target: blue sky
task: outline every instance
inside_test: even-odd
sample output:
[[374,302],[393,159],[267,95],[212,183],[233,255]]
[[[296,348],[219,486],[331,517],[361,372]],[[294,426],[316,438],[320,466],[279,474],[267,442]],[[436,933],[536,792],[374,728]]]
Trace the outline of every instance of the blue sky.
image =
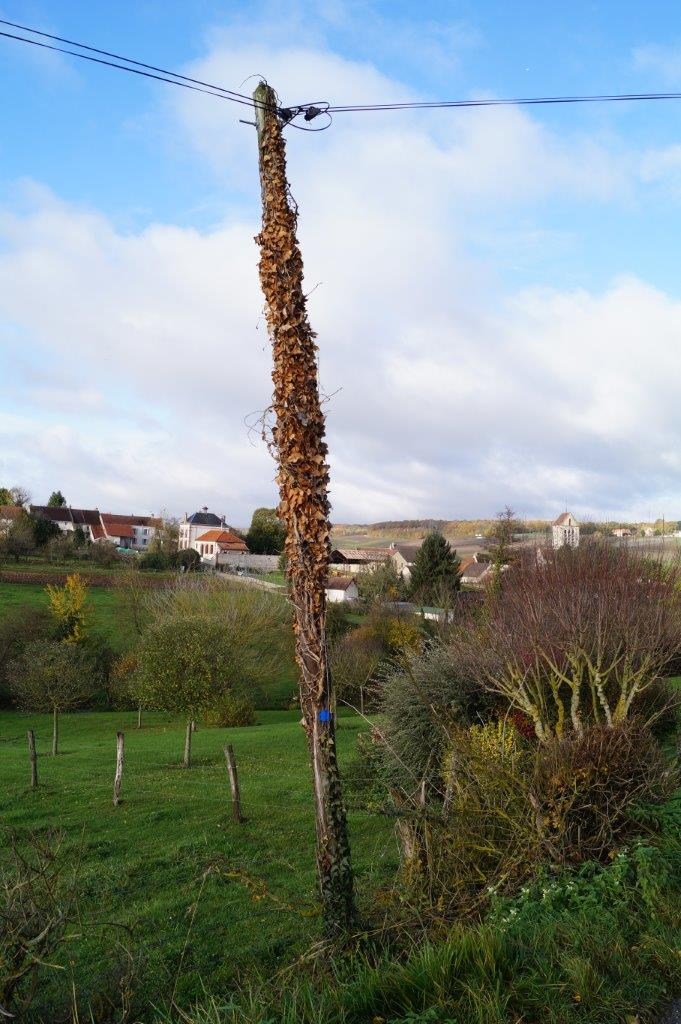
[[[681,101],[515,110],[337,115],[332,128],[318,137],[288,130],[291,182],[301,210],[300,232],[320,346],[321,379],[328,394],[335,516],[343,521],[435,515],[450,517],[492,515],[508,501],[526,515],[550,515],[567,502],[581,515],[681,515],[680,419],[675,387],[681,360],[677,239],[681,225]],[[0,478],[29,487],[38,502],[59,486],[72,502],[120,511],[188,511],[207,503],[242,525],[255,505],[275,503],[272,463],[245,424],[267,404],[269,363],[255,270],[259,191],[253,129],[237,123],[243,108],[0,39],[3,94],[0,187]],[[243,4],[124,1],[114,4],[0,2],[0,16],[246,91],[264,73],[286,102],[326,99],[332,102],[681,90],[681,11],[676,4],[343,3]]]

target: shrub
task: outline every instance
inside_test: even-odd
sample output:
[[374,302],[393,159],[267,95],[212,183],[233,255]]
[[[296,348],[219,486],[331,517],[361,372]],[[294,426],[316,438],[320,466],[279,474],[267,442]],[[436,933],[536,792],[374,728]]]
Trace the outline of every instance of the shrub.
[[78,573],[67,576],[63,587],[49,584],[46,587],[50,609],[55,622],[55,632],[57,639],[70,643],[76,643],[83,638],[85,626],[85,604],[87,597],[87,585]]
[[388,560],[372,569],[359,573],[357,577],[357,583],[360,601],[364,608],[369,609],[390,602],[404,600],[407,588],[398,571],[392,559]]
[[174,557],[160,550],[147,550],[139,557],[139,568],[148,571],[165,571],[169,569],[173,563]]
[[618,848],[642,828],[632,813],[640,805],[656,805],[668,798],[680,782],[677,766],[668,763],[649,730],[636,719],[631,719],[614,728],[595,726],[588,729],[580,736],[572,735],[562,740],[555,740],[537,750],[533,787],[536,800],[538,833],[548,855],[559,862],[607,861]]
[[438,787],[450,728],[457,723],[469,723],[488,713],[493,701],[488,691],[480,687],[449,646],[435,644],[422,653],[408,655],[400,665],[387,672],[382,681],[381,711],[382,719],[380,728],[384,741],[383,769],[386,782],[410,793],[424,779],[430,784]]
[[532,719],[538,737],[544,742],[572,731],[579,733],[590,723],[613,726],[641,709],[644,692],[662,676],[681,647],[681,592],[678,568],[669,566],[663,573],[651,571],[634,552],[606,545],[592,544],[580,548],[545,552],[527,559],[502,577],[500,589],[489,591],[482,625],[459,638],[462,656],[477,662],[477,677]]
[[51,638],[53,634],[53,624],[47,612],[29,607],[9,608],[0,620],[0,706],[9,703],[11,696],[8,675],[8,669],[11,662],[19,658],[26,645],[36,640],[43,640]]
[[361,627],[336,639],[329,647],[329,661],[336,697],[358,708],[364,714],[366,693],[380,668],[382,653],[381,646],[367,627]]
[[121,557],[113,543],[106,541],[99,541],[91,546],[90,551],[91,558],[94,563],[105,567],[109,567],[119,561]]
[[[398,806],[406,820],[403,825],[406,877],[429,906],[449,915],[483,906],[489,891],[513,892],[542,864],[561,866],[589,861],[609,863],[618,851],[653,827],[650,810],[668,798],[679,783],[678,769],[667,761],[648,729],[634,718],[614,728],[591,726],[583,734],[544,744],[527,741],[508,720],[465,728],[452,726],[439,789],[431,788],[430,814],[415,804]],[[414,871],[415,849],[418,871]]]
[[349,620],[349,612],[344,602],[328,603],[326,610],[326,636],[328,641],[334,641],[348,633],[353,629],[353,625]]
[[250,726],[254,725],[256,721],[255,706],[246,696],[232,693],[227,693],[220,697],[205,713],[204,720],[207,726],[220,728]]
[[76,919],[76,879],[74,867],[68,863],[60,833],[54,832],[45,836],[31,835],[21,841],[12,834],[7,843],[9,857],[0,864],[0,1017],[19,1019],[19,1014],[29,1010],[38,976],[48,968],[58,968],[51,962],[64,943],[70,923]]
[[197,571],[201,565],[201,557],[196,549],[192,548],[187,548],[176,552],[172,558],[172,564],[176,567],[188,571]]

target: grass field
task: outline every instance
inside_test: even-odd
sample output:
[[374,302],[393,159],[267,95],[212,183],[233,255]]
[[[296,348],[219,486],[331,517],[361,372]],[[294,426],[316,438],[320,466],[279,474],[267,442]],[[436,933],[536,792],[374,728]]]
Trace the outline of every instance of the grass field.
[[[88,589],[87,606],[87,627],[95,634],[105,639],[116,653],[121,654],[130,649],[138,639],[129,614],[119,592],[115,589],[106,587],[92,587]],[[286,709],[297,687],[297,675],[291,652],[287,650],[282,653],[275,677],[261,691],[253,695],[256,705],[263,708]],[[8,609],[31,608],[48,608],[47,592],[42,584],[6,583],[0,582],[0,617]],[[271,638],[264,636],[262,640],[263,645],[271,642]]]
[[[105,638],[116,652],[123,652],[131,646],[135,637],[132,624],[116,590],[105,587],[93,587],[88,590],[87,606],[88,612],[88,620],[93,632]],[[47,609],[48,605],[46,590],[42,584],[0,582],[0,616],[7,609],[26,607]]]
[[[29,790],[26,728],[35,728],[39,754],[49,749],[50,718],[0,711],[0,816],[3,826],[24,831],[57,826],[65,831],[68,847],[83,859],[80,874],[82,923],[60,960],[69,970],[46,970],[27,1021],[58,1021],[57,1009],[66,1005],[73,976],[83,1006],[101,989],[116,988],[117,958],[126,963],[128,949],[136,961],[138,997],[145,1005],[162,1005],[175,989],[175,1000],[185,1005],[205,991],[224,994],[243,967],[274,965],[310,943],[319,930],[314,876],[314,834],[311,792],[304,735],[294,712],[261,712],[259,726],[232,730],[199,729],[194,736],[194,766],[187,771],[180,767],[184,725],[150,713],[142,730],[135,730],[133,713],[82,713],[62,716],[63,754],[39,757],[39,789]],[[351,810],[350,825],[359,888],[366,894],[392,876],[395,855],[391,823]],[[246,824],[233,823],[222,747],[228,741],[235,745]],[[121,806],[111,806],[116,729],[125,730],[126,757]],[[361,723],[357,717],[343,717],[338,735],[340,762],[348,763]]]

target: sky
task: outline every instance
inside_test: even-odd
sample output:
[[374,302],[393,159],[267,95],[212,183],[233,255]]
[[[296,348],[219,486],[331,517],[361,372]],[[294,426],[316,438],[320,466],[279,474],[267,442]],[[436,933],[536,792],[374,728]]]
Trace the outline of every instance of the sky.
[[[311,321],[318,335],[320,377],[327,417],[334,522],[491,517],[508,503],[523,517],[551,517],[567,507],[581,518],[681,518],[681,276],[681,104],[680,100],[638,103],[336,114],[329,130],[317,134],[286,130],[289,177],[296,200]],[[275,467],[256,427],[271,395],[271,359],[257,274],[260,199],[255,132],[242,106],[43,51],[0,37],[0,484],[26,486],[38,504],[60,488],[71,505],[119,512],[184,514],[206,505],[235,525],[247,525],[254,507],[276,504]],[[124,0],[97,5],[80,0],[0,0],[1,17],[249,93],[264,75],[285,104],[325,99],[333,104],[681,90],[681,7],[674,1],[646,5],[578,0],[568,5],[486,1],[221,3],[211,0]]]

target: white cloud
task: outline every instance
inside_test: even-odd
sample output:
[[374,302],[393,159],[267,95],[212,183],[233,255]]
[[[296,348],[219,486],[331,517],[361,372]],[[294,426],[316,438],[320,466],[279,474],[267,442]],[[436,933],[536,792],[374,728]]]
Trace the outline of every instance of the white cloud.
[[[559,140],[521,111],[461,112],[446,120],[422,116],[337,118],[332,130],[316,137],[288,130],[290,174],[301,210],[300,231],[307,274],[312,321],[319,334],[322,385],[333,397],[328,406],[335,517],[339,520],[492,514],[507,501],[524,513],[546,513],[563,505],[612,512],[681,497],[674,455],[681,419],[673,387],[681,369],[681,306],[639,280],[621,279],[601,294],[527,289],[514,296],[501,295],[492,266],[474,261],[467,253],[481,212],[523,210],[552,195],[593,203],[628,194],[631,167],[596,140]],[[0,313],[12,338],[32,338],[32,363],[49,368],[50,380],[25,378],[17,401],[30,403],[35,416],[0,422],[2,476],[46,493],[58,485],[74,503],[182,512],[207,503],[236,523],[246,523],[253,506],[274,501],[273,466],[262,445],[253,447],[243,419],[270,402],[270,357],[256,272],[257,176],[254,130],[238,123],[239,110],[189,95],[170,113],[190,144],[226,183],[242,189],[244,204],[225,222],[203,232],[160,223],[126,235],[99,213],[72,207],[40,188],[28,190],[29,212],[4,211],[0,220]],[[211,56],[191,70],[208,80],[237,82],[263,67],[287,100],[317,99],[317,82],[324,81],[328,99],[398,99],[409,93],[366,63],[351,63],[323,50],[225,46],[219,39]]]

